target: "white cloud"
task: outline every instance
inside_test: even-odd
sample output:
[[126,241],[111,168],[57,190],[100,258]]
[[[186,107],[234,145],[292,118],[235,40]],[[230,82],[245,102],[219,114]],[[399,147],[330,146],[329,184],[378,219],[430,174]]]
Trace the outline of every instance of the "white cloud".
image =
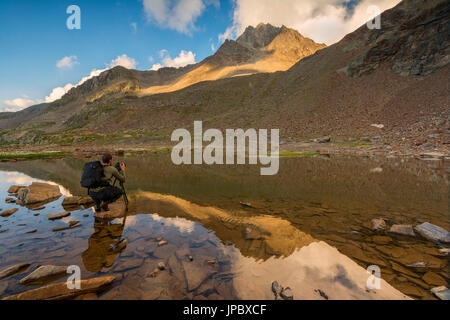
[[30,106],[34,104],[39,103],[39,101],[35,101],[31,99],[25,98],[17,98],[15,99],[9,100],[5,100],[4,103],[5,107],[2,107],[3,111],[10,112],[14,112],[19,111]]
[[138,32],[137,31],[137,23],[135,22],[133,22],[129,25],[133,28],[134,33]]
[[163,67],[171,67],[178,68],[183,67],[190,64],[194,64],[195,62],[195,54],[190,51],[188,51],[182,50],[178,56],[172,59],[166,50],[162,49],[160,52],[161,57],[163,58],[162,63],[158,63],[153,65],[150,69],[151,70],[158,70]]
[[129,57],[125,54],[119,56],[115,59],[112,60],[110,64],[107,65],[111,68],[112,68],[116,66],[120,66],[124,67],[128,69],[135,69],[138,63],[135,60],[135,59]]
[[350,2],[350,0],[285,0],[281,1],[265,0],[234,0],[234,5],[233,24],[228,28],[219,37],[220,42],[230,38],[234,39],[244,31],[246,27],[250,25],[255,26],[262,22],[278,26],[284,25],[296,29],[303,35],[310,38],[319,43],[325,43],[329,45],[338,41],[347,34],[355,30],[373,17],[366,9],[371,5],[376,5],[383,11],[389,9],[397,4],[402,0],[363,0],[355,6],[353,12],[349,13],[344,4]]
[[107,70],[116,66],[122,66],[129,69],[134,69],[138,63],[134,59],[129,57],[125,54],[124,54],[114,59],[107,65],[108,67],[104,69],[95,69],[91,71],[89,75],[84,77],[75,85],[69,83],[62,87],[58,87],[53,89],[49,95],[45,97],[45,102],[49,103],[59,99],[67,93],[71,89],[78,86],[82,84],[86,81],[94,77],[99,76],[103,72]]
[[65,57],[58,61],[57,62],[56,66],[60,69],[70,69],[74,67],[75,65],[79,64],[77,56],[65,56]]
[[191,34],[192,31],[196,29],[195,22],[200,15],[204,12],[205,8],[209,5],[213,5],[217,8],[219,8],[221,3],[217,0],[175,0],[171,1],[163,0],[143,0],[144,8],[148,21],[155,23],[164,28],[168,28],[186,34]]

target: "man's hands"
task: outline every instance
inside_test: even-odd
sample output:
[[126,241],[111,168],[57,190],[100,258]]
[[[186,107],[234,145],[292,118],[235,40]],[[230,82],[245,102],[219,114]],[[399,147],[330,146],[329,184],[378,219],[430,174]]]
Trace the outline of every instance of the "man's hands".
[[120,163],[120,167],[122,171],[125,171],[126,167],[125,163],[121,162],[123,163]]

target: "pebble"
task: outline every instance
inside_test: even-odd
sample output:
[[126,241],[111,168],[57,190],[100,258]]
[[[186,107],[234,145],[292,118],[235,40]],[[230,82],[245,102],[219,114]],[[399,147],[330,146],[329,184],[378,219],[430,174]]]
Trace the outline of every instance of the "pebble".
[[291,287],[287,287],[283,289],[280,294],[283,299],[286,300],[293,300],[293,294],[291,289],[289,288]]
[[159,262],[158,265],[158,269],[162,271],[166,269],[166,264],[163,262]]
[[162,246],[167,244],[169,243],[163,240],[161,240],[158,242],[158,246]]

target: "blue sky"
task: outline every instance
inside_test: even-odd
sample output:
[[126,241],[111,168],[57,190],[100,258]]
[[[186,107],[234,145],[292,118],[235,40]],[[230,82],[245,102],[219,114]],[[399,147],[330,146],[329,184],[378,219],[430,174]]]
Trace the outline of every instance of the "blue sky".
[[[324,0],[320,2],[313,0],[121,0],[46,0],[42,1],[24,0],[0,0],[0,111],[15,111],[39,102],[48,101],[60,96],[55,88],[65,91],[93,72],[100,71],[118,64],[142,70],[164,66],[181,66],[187,63],[198,62],[212,54],[225,38],[236,38],[248,24],[255,25],[260,22],[267,22],[277,25],[284,24],[295,29],[319,42],[333,43],[367,19],[364,14],[356,13],[366,0]],[[69,30],[65,24],[70,15],[66,13],[67,6],[77,4],[81,10],[81,30]],[[400,0],[371,0],[371,3],[380,3],[383,9],[390,7]],[[326,29],[334,29],[331,33]],[[318,20],[317,12],[321,13]]]

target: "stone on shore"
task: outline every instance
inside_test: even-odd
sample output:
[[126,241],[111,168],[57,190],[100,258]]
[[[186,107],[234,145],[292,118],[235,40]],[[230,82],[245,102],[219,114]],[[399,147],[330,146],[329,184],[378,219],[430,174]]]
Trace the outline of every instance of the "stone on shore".
[[94,203],[91,197],[87,196],[83,197],[75,196],[71,197],[65,197],[63,200],[62,205],[65,206],[76,206],[85,205],[83,206],[93,205]]
[[5,197],[5,202],[8,203],[15,203],[16,201],[12,198],[7,197],[6,199]]
[[2,279],[8,277],[17,273],[21,271],[25,271],[30,265],[29,263],[20,263],[22,264],[17,264],[9,267],[0,271],[0,279]]
[[436,287],[431,289],[431,291],[435,296],[441,300],[450,300],[450,291],[447,287],[443,286],[439,286],[441,287]]
[[69,289],[66,282],[57,283],[36,289],[28,291],[15,295],[4,298],[3,300],[56,300],[71,299],[83,294],[92,293],[98,293],[105,290],[116,278],[113,276],[104,276],[80,281],[80,289]]
[[444,229],[432,224],[425,222],[415,227],[416,232],[417,232],[423,237],[433,241],[437,241],[445,243],[450,243],[450,233]]
[[103,211],[103,210],[99,212],[95,211],[94,216],[95,218],[102,219],[107,219],[105,220],[120,218],[124,217],[126,213],[125,203],[121,200],[119,200],[111,204],[109,204],[109,211]]
[[22,279],[20,281],[21,284],[27,284],[42,281],[48,278],[55,277],[61,275],[66,274],[67,270],[67,266],[60,266],[46,265],[38,268],[34,271]]
[[390,228],[389,232],[391,233],[408,236],[413,236],[414,238],[415,234],[413,228],[411,225],[394,225]]
[[13,209],[6,210],[1,213],[0,214],[1,217],[8,217],[12,215],[13,214],[19,210],[17,208],[13,208]]
[[284,287],[280,294],[283,299],[286,300],[293,300],[293,295],[292,291],[290,287],[286,287],[285,289]]
[[9,187],[8,192],[8,193],[12,194],[16,194],[18,193],[20,189],[26,188],[26,186],[23,186],[13,185]]
[[424,153],[420,154],[420,157],[426,159],[434,158],[435,159],[444,159],[445,155],[441,153],[435,152],[427,152],[429,153]]
[[48,219],[51,220],[55,220],[63,218],[68,216],[72,213],[68,212],[60,212],[62,213],[52,214],[48,214]]
[[382,231],[386,229],[387,225],[386,226],[386,221],[383,219],[372,219],[371,222],[371,229],[374,231]]
[[39,203],[47,203],[58,199],[62,195],[60,192],[59,186],[55,185],[52,185],[44,183],[37,182],[33,182],[29,187],[20,189],[17,196],[18,199],[21,204],[27,205]]

